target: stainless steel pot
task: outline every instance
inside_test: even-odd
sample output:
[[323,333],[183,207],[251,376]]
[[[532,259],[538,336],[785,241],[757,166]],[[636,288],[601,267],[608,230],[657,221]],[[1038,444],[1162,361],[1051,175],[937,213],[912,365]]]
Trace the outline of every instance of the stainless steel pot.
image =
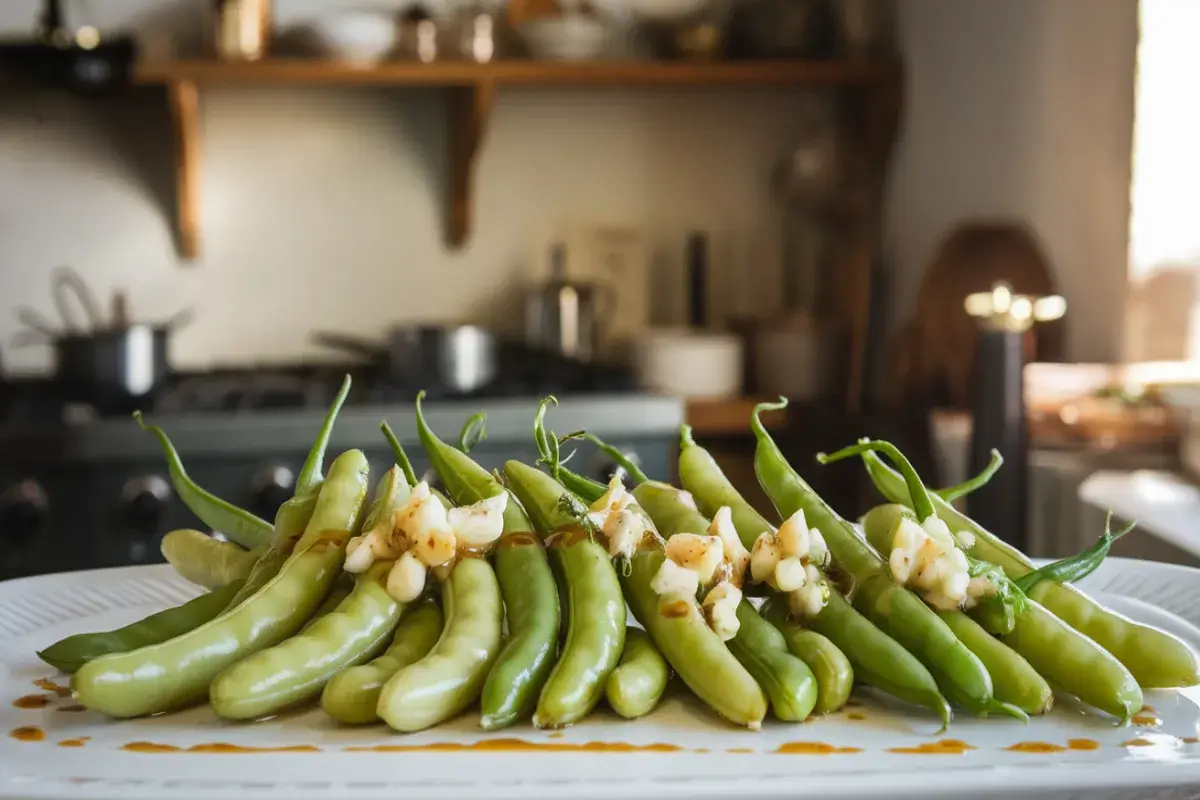
[[473,325],[442,326],[438,325],[393,326],[385,342],[379,343],[349,335],[319,332],[313,335],[316,343],[369,358],[392,377],[414,388],[425,388],[463,394],[479,390],[494,379],[497,369],[497,344],[495,335],[488,329]]
[[80,400],[106,405],[146,397],[159,387],[169,372],[168,342],[170,327],[134,324],[121,328],[100,330],[85,334],[66,334],[55,339],[56,379],[70,387]]
[[526,344],[535,349],[546,350],[584,362],[591,361],[599,356],[607,323],[613,314],[614,294],[609,287],[588,283],[572,281],[567,278],[565,247],[557,244],[552,252],[552,279],[534,289],[526,298],[525,313]]

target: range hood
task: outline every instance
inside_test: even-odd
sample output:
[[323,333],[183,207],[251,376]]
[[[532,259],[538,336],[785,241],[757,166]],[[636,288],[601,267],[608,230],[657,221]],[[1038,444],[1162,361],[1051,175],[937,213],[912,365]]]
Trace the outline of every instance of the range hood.
[[131,36],[103,36],[94,28],[86,27],[71,31],[66,27],[60,0],[46,0],[34,36],[28,39],[0,40],[0,71],[23,81],[85,94],[107,93],[129,85],[137,52],[136,41]]

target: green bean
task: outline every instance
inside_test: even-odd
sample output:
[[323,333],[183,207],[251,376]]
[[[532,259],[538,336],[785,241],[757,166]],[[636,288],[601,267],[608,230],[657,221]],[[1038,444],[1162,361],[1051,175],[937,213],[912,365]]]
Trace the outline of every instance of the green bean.
[[126,652],[171,639],[212,619],[223,611],[240,588],[242,581],[235,582],[187,601],[183,604],[159,611],[121,628],[105,632],[85,633],[69,636],[38,652],[38,657],[48,664],[65,673],[74,673],[87,662],[107,655]]
[[252,653],[275,644],[295,633],[321,602],[340,570],[346,542],[359,526],[367,490],[367,460],[361,452],[352,450],[337,457],[321,490],[313,516],[301,540],[302,545],[277,574],[254,595],[209,622],[171,640],[137,650],[95,659],[76,672],[71,686],[82,705],[115,717],[135,717],[181,707],[203,699],[213,678],[225,668]]
[[[554,666],[560,622],[559,598],[552,571],[541,541],[517,498],[510,493],[504,512],[503,536],[497,544],[493,559],[506,611],[508,639],[488,674],[481,697],[481,726],[486,730],[499,730],[530,716]],[[427,425],[421,409],[422,391],[415,402],[418,434],[434,468],[454,501],[461,505],[470,505],[507,491],[492,474],[474,461],[463,451],[454,449],[439,439]],[[467,444],[479,414],[467,422],[461,438]],[[482,422],[478,422],[480,430],[475,441],[482,437]]]
[[435,645],[443,630],[443,617],[437,603],[429,601],[419,601],[415,606],[411,605],[402,617],[395,631],[391,646],[381,655],[365,664],[350,667],[337,674],[326,684],[321,697],[322,709],[337,721],[349,724],[362,724],[378,721],[377,707],[379,696],[384,685],[399,670],[424,658]]
[[336,578],[325,598],[301,628],[297,635],[301,634],[309,629],[318,621],[334,611],[351,593],[355,586],[354,576],[344,573]]
[[558,660],[542,690],[534,716],[536,727],[561,727],[578,721],[592,711],[603,695],[605,681],[618,663],[623,648],[626,625],[626,607],[619,580],[606,552],[582,526],[585,508],[550,477],[532,467],[511,460],[504,467],[510,487],[527,511],[537,532],[546,540],[551,559],[566,594],[567,634]]
[[777,594],[766,600],[759,610],[762,617],[779,631],[791,653],[808,665],[817,682],[817,700],[813,712],[824,716],[845,706],[853,687],[854,673],[852,665],[847,656],[826,637],[814,631],[806,629],[789,617],[786,600]]
[[627,629],[625,647],[620,661],[605,683],[605,697],[610,707],[619,715],[627,719],[634,719],[647,715],[656,708],[666,688],[669,676],[668,664],[644,630],[632,627]]
[[1030,714],[1041,714],[1050,710],[1053,697],[1050,687],[1028,662],[961,611],[939,611],[938,615],[951,629],[961,642],[967,646],[984,664],[992,678],[995,697],[1002,702],[1008,703]]
[[187,507],[207,526],[226,535],[233,541],[247,549],[269,544],[273,530],[271,524],[262,519],[219,498],[194,483],[186,471],[178,453],[165,432],[159,426],[146,424],[140,412],[134,412],[134,418],[140,427],[157,438],[167,460],[169,473],[176,492]]
[[981,472],[959,484],[933,492],[944,501],[948,503],[953,503],[957,500],[978,490],[988,483],[1004,463],[1003,458],[997,449],[992,449],[990,455],[989,462]]
[[[1030,590],[1029,597],[1118,659],[1143,688],[1168,688],[1200,684],[1200,664],[1194,651],[1178,638],[1156,628],[1133,621],[1104,607],[1074,586],[1044,580]],[[965,532],[974,538],[965,549],[972,557],[999,566],[1010,578],[1018,579],[1034,569],[1025,555],[940,499],[933,499],[935,512],[956,535]],[[910,505],[910,499],[904,479],[871,453],[862,458],[876,487],[889,501]]]
[[503,611],[498,582],[491,566],[481,558],[465,558],[456,564],[442,588],[442,601],[446,625],[434,648],[421,660],[400,670],[387,681],[379,695],[377,714],[394,729],[403,732],[416,732],[440,723],[460,713],[478,698],[489,670],[501,648]]
[[[323,470],[323,463],[328,443],[336,420],[351,390],[352,382],[350,375],[346,375],[341,386],[330,407],[320,429],[318,436],[299,472],[294,489],[295,496],[302,497],[316,493],[324,481]],[[278,531],[278,516],[275,527]]]
[[163,556],[178,574],[186,580],[211,590],[223,586],[236,580],[244,580],[249,574],[258,557],[265,551],[265,547],[247,551],[232,543],[220,540],[196,530],[181,529],[165,533],[160,546]]
[[[812,630],[828,638],[849,660],[855,676],[869,685],[907,702],[934,710],[944,724],[949,721],[950,711],[932,676],[923,664],[854,608],[831,584],[827,605],[807,623]],[[683,487],[691,493],[702,513],[710,516],[723,506],[728,506],[739,537],[749,550],[761,533],[774,530],[774,526],[755,510],[735,488],[709,453],[694,442],[688,426],[681,428],[679,474]],[[813,662],[807,662],[816,674]]]
[[655,533],[643,539],[642,545],[631,558],[629,572],[621,572],[621,579],[631,611],[677,674],[698,698],[731,723],[758,730],[767,711],[767,701],[762,690],[751,675],[732,654],[725,644],[709,627],[698,604],[662,598],[650,586],[666,558],[661,541]]
[[[739,628],[735,636],[726,642],[728,649],[746,669],[768,696],[772,712],[783,721],[803,721],[812,711],[817,700],[817,684],[812,672],[804,662],[790,653],[784,639],[776,629],[760,617],[748,601],[742,600],[737,609]],[[641,508],[648,513],[660,533],[668,539],[679,533],[701,533],[709,529],[709,521],[700,514],[687,494],[669,485],[653,481],[638,484],[633,493]]]
[[[640,516],[646,527],[641,543],[620,573],[622,585],[630,610],[674,670],[694,694],[720,715],[734,724],[759,729],[767,710],[767,702],[760,687],[708,625],[698,604],[662,598],[652,588],[653,581],[665,559],[664,544],[651,519],[635,501],[628,508]],[[544,415],[548,405],[556,401],[551,397],[543,401],[535,421],[535,440],[543,461],[568,491],[560,497],[558,504],[577,515],[587,511],[570,492],[578,491],[592,503],[604,494],[604,486],[567,470],[559,457],[558,440],[544,429]]]
[[759,415],[762,411],[782,408],[786,401],[776,404],[759,404],[750,422],[756,438],[755,468],[760,484],[783,518],[803,509],[807,523],[821,532],[836,563],[857,582],[853,604],[878,627],[916,656],[930,670],[942,691],[949,699],[977,713],[985,714],[993,710],[1011,714],[1014,710],[994,700],[990,677],[981,662],[919,598],[892,581],[881,557],[862,539],[850,524],[835,513],[790,466],[762,424]]
[[1116,533],[1111,530],[1112,512],[1106,514],[1104,530],[1096,543],[1073,556],[1066,557],[1040,567],[1013,581],[1022,591],[1028,593],[1040,582],[1048,580],[1060,583],[1066,583],[1080,580],[1093,573],[1108,556],[1113,544],[1136,527],[1135,521]]

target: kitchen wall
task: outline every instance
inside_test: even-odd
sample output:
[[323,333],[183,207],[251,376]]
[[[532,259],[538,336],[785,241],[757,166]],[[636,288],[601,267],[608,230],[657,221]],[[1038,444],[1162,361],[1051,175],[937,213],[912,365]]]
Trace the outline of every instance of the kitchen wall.
[[967,216],[1007,216],[1028,219],[1036,229],[1052,261],[1068,301],[1067,327],[1070,358],[1104,361],[1121,356],[1123,310],[1127,278],[1135,61],[1138,33],[1137,0],[900,0],[910,82],[904,137],[898,151],[888,212],[888,249],[898,267],[897,302],[904,308],[910,303],[930,252],[953,222]]
[[[14,330],[6,309],[24,301],[48,311],[47,276],[56,263],[74,263],[103,291],[128,287],[135,312],[161,314],[194,303],[198,321],[177,340],[176,359],[185,366],[313,355],[306,336],[313,327],[375,333],[389,320],[472,317],[512,322],[518,281],[556,230],[582,221],[642,225],[659,260],[677,265],[689,226],[712,230],[727,285],[767,287],[756,298],[768,312],[777,299],[778,221],[769,175],[792,141],[804,108],[799,91],[626,92],[504,91],[478,164],[475,232],[468,248],[454,253],[442,246],[443,116],[438,94],[397,90],[219,90],[204,93],[203,257],[192,265],[178,262],[171,239],[169,130],[162,105],[152,93],[100,106],[47,94],[7,93],[0,101],[0,346]],[[1136,0],[902,0],[902,33],[910,61],[909,109],[890,196],[888,253],[897,271],[897,305],[906,308],[929,251],[947,227],[963,215],[1016,215],[1031,218],[1044,238],[1069,296],[1071,352],[1079,358],[1112,358],[1120,336],[1112,311],[1124,293]],[[200,0],[104,0],[71,7],[160,33],[199,19]],[[18,33],[30,27],[36,1],[0,4],[0,33]],[[7,367],[27,370],[45,369],[45,353],[3,348]],[[330,5],[276,0],[282,16]],[[670,296],[660,316],[675,317],[681,298]]]

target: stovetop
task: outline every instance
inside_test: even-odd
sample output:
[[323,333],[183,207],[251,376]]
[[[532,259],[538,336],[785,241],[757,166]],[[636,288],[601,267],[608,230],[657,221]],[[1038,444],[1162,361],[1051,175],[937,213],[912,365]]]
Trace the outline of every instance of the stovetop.
[[[155,394],[132,403],[98,407],[74,402],[64,386],[46,378],[0,382],[0,430],[47,428],[125,417],[134,410],[161,415],[203,415],[207,417],[269,411],[324,411],[329,406],[348,373],[354,379],[347,406],[376,406],[411,403],[422,388],[396,379],[379,370],[356,364],[272,364],[173,374]],[[456,393],[427,387],[428,400],[484,401],[511,398],[532,398],[552,394],[581,395],[621,395],[634,393],[638,386],[630,370],[603,364],[585,364],[546,354],[511,352],[502,354],[496,379],[472,393]]]

